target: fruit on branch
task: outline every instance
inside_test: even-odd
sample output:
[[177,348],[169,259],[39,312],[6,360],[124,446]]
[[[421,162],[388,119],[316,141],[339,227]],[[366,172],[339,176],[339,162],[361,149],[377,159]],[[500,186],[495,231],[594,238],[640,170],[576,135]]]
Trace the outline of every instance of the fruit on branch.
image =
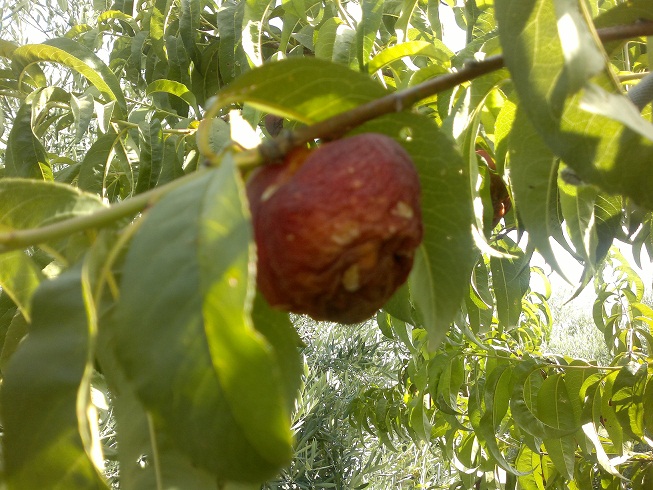
[[260,291],[272,306],[294,312],[307,314],[318,320],[328,320],[343,323],[357,323],[371,317],[406,279],[411,269],[415,250],[420,243],[423,235],[420,201],[420,185],[416,170],[408,154],[395,140],[380,134],[366,133],[324,144],[316,150],[302,148],[291,152],[281,164],[265,165],[253,174],[247,185],[257,247],[258,263],[257,283]]
[[511,209],[512,205],[509,193],[504,181],[503,180],[500,175],[496,174],[496,165],[493,159],[488,152],[482,149],[480,149],[475,152],[484,159],[490,170],[490,193],[493,210],[493,218],[492,227],[494,228],[507,212]]

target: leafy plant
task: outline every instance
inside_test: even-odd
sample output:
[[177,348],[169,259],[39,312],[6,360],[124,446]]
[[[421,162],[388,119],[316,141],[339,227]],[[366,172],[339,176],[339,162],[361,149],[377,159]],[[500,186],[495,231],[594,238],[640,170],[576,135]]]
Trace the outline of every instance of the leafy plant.
[[[653,11],[649,1],[553,0],[439,2],[267,0],[236,2],[129,0],[70,7],[62,0],[58,9],[30,2],[0,8],[14,38],[0,40],[1,163],[0,172],[0,355],[3,477],[8,488],[105,488],[118,461],[120,488],[255,488],[279,474],[295,475],[294,451],[309,453],[309,439],[291,420],[310,422],[308,401],[294,411],[296,396],[327,397],[333,385],[316,380],[299,391],[303,373],[295,317],[270,307],[256,291],[256,256],[245,184],[252,169],[285,157],[291,150],[366,132],[390,135],[408,152],[420,176],[424,234],[408,281],[375,316],[380,333],[402,345],[396,377],[381,385],[366,368],[347,403],[349,421],[362,439],[377,438],[389,449],[415,443],[425,453],[440,454],[453,467],[450,488],[649,488],[653,477],[653,386],[651,366],[651,307],[644,302],[644,283],[612,247],[615,240],[651,254],[651,104],[640,111],[625,94],[629,85],[647,82]],[[548,283],[536,288],[533,278],[545,276],[530,260],[536,250],[557,273],[566,273],[550,242],[555,240],[585,267],[578,292],[594,281],[597,298],[592,314],[610,355],[605,363],[544,352],[552,330]],[[388,453],[348,451],[332,436],[342,474],[311,473],[310,484],[373,485],[370,467],[389,463]],[[445,45],[440,13],[449,8],[466,33],[466,47],[456,54]],[[20,26],[52,18],[52,29],[41,44],[21,43]],[[115,426],[115,440],[98,427],[96,389],[107,394]],[[497,176],[508,185],[511,206],[495,210]],[[287,130],[273,138],[263,120],[272,114]],[[344,469],[349,460],[359,463],[355,474]]]

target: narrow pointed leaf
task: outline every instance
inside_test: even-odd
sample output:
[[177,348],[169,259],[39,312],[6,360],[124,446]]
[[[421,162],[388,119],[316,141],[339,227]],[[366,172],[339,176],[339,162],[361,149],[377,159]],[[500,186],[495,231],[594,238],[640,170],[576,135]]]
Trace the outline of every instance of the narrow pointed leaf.
[[91,427],[85,407],[78,411],[79,402],[90,405],[90,393],[86,392],[91,371],[89,351],[91,346],[82,294],[79,270],[72,269],[54,280],[44,282],[35,295],[32,326],[28,338],[24,341],[7,366],[0,396],[2,401],[3,437],[6,477],[10,488],[30,490],[37,488],[95,489],[107,488],[98,468],[92,462],[90,441],[85,433]]

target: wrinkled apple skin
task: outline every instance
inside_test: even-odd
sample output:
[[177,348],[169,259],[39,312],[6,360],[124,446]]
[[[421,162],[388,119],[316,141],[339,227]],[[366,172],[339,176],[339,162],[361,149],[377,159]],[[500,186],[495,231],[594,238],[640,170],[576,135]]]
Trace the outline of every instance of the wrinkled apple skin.
[[423,232],[421,215],[419,179],[410,157],[398,143],[384,135],[367,133],[325,144],[313,151],[302,149],[291,153],[282,164],[264,166],[253,175],[247,186],[254,227],[258,259],[257,283],[260,291],[272,306],[296,313],[305,313],[317,320],[328,320],[343,323],[357,323],[371,317],[406,279],[411,269],[415,250],[421,241]]

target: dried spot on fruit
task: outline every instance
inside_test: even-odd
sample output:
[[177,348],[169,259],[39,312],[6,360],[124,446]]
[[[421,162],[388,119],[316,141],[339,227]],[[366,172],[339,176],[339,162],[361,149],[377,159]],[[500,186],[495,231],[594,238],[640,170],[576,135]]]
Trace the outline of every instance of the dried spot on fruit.
[[252,176],[247,187],[252,212],[258,259],[257,286],[272,306],[310,315],[315,319],[351,323],[359,322],[371,317],[406,279],[412,266],[414,253],[422,238],[419,178],[409,156],[397,142],[383,135],[368,133],[328,143],[311,152],[304,150],[291,153],[282,164],[264,166]]

